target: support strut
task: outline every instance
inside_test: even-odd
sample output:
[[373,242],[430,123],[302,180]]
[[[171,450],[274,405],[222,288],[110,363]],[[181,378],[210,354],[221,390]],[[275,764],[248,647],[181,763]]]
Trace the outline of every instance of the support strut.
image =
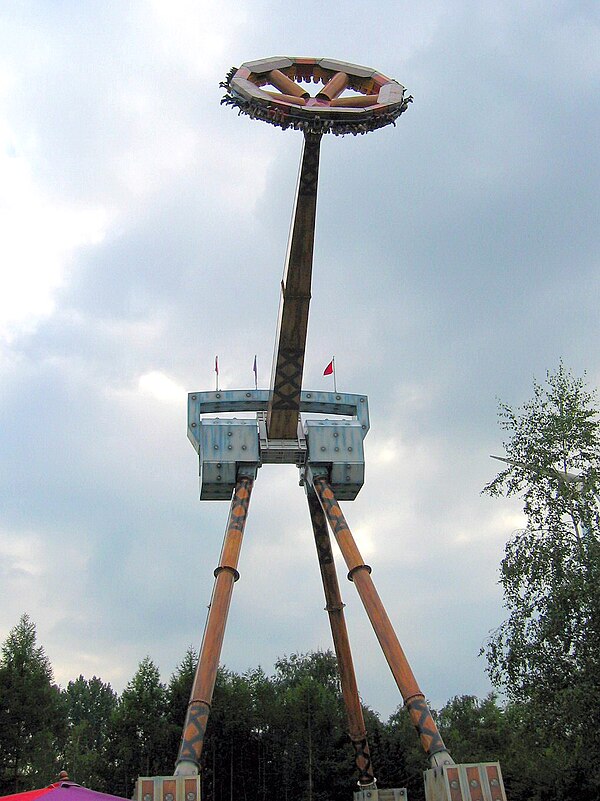
[[326,519],[313,487],[307,481],[305,485],[324,591],[326,603],[338,665],[343,698],[346,709],[348,725],[348,733],[355,752],[355,761],[358,774],[358,783],[362,788],[376,785],[373,771],[362,709],[360,701],[343,609],[344,605],[341,598]]
[[219,563],[214,572],[215,582],[207,619],[198,663],[186,716],[178,757],[176,762],[175,775],[197,775],[204,742],[204,738],[211,705],[233,587],[239,576],[237,567],[254,479],[249,477],[239,477],[231,503],[228,521]]
[[364,562],[328,480],[322,476],[314,476],[313,481],[314,489],[349,570],[348,577],[355,585],[411,718],[432,767],[444,764],[455,764],[447,750],[426,702],[371,578],[371,568]]

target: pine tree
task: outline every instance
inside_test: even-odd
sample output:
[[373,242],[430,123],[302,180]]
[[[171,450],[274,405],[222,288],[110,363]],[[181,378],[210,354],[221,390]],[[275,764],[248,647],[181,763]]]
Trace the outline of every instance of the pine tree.
[[110,732],[111,720],[117,706],[117,696],[110,685],[103,682],[97,677],[87,680],[81,675],[75,681],[70,681],[63,694],[68,720],[68,735],[65,750],[65,767],[73,780],[91,789],[99,791],[107,790],[110,772],[107,749]]
[[2,647],[0,661],[0,793],[11,793],[42,786],[55,778],[60,768],[61,749],[66,727],[65,711],[58,688],[53,682],[52,668],[43,648],[37,645],[36,625],[24,614],[17,625],[12,629]]
[[110,751],[114,767],[112,791],[125,797],[131,797],[137,776],[172,775],[174,757],[169,751],[168,723],[166,715],[167,701],[165,685],[161,683],[159,669],[147,656],[140,664],[134,676],[127,685],[120,698],[112,719]]
[[198,653],[190,646],[187,650],[183,659],[171,676],[167,689],[166,696],[167,701],[166,714],[168,725],[168,744],[167,748],[171,755],[173,766],[177,757],[187,709],[189,702],[198,659]]

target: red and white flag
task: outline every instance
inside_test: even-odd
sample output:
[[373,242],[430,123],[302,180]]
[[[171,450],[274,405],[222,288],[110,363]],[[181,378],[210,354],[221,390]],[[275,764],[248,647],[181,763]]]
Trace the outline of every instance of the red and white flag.
[[335,355],[324,370],[323,375],[333,375],[334,385],[334,391],[337,392],[337,383],[335,361]]
[[255,377],[255,389],[257,389],[257,356],[255,355],[254,357],[253,370]]
[[215,383],[216,389],[217,392],[219,389],[219,371],[218,360],[218,356],[215,356],[215,365],[214,370],[216,375],[215,377],[216,385]]

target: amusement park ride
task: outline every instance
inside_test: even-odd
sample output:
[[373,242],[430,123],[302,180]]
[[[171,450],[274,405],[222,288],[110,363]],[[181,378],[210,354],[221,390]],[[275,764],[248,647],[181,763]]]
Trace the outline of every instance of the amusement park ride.
[[[370,566],[364,562],[338,502],[354,500],[364,481],[364,439],[369,429],[368,401],[366,395],[305,390],[302,383],[311,287],[320,145],[323,134],[363,134],[394,123],[411,101],[400,84],[369,68],[327,59],[277,57],[246,63],[227,74],[223,101],[254,119],[302,131],[304,142],[283,279],[270,389],[192,392],[188,398],[188,436],[200,457],[200,499],[230,500],[230,510],[201,649],[173,777],[139,777],[136,792],[137,801],[200,801],[199,767],[233,587],[239,576],[237,567],[251,494],[258,469],[265,463],[296,464],[306,493],[347,715],[349,737],[354,748],[358,782],[355,801],[392,801],[407,797],[404,789],[378,789],[373,771],[328,529],[329,525],[348,568],[348,578],[355,585],[431,766],[425,773],[426,801],[506,801],[499,763],[456,765],[450,756],[373,583]],[[256,412],[252,419],[234,419],[210,414]],[[303,413],[319,413],[320,419],[303,419]],[[311,82],[319,86],[314,96],[306,88]]]

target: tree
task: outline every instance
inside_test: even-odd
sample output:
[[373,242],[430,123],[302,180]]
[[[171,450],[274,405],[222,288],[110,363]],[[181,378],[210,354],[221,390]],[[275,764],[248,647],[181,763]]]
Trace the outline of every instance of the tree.
[[91,789],[102,791],[108,790],[109,771],[107,746],[109,741],[111,721],[117,706],[117,696],[110,685],[103,682],[95,676],[87,681],[81,674],[76,680],[70,682],[63,694],[68,720],[68,734],[65,749],[65,765],[71,778]]
[[458,763],[471,762],[483,762],[501,760],[505,737],[502,709],[497,705],[495,696],[491,694],[482,700],[470,695],[458,696],[448,701],[438,714],[437,722],[444,741],[453,757]]
[[65,712],[58,687],[53,683],[52,668],[43,648],[37,645],[36,625],[24,614],[17,625],[12,629],[2,647],[0,661],[0,793],[11,793],[30,789],[47,783],[55,777],[60,769],[59,758],[65,730]]
[[167,749],[171,755],[173,766],[177,757],[187,709],[189,702],[199,655],[191,645],[187,650],[183,659],[170,678],[166,694],[166,716],[168,724],[168,744]]
[[167,690],[167,698],[168,716],[174,725],[178,726],[181,734],[189,701],[199,655],[193,647],[189,646],[182,660],[170,678]]
[[428,760],[419,740],[415,735],[414,727],[406,707],[400,705],[383,726],[373,712],[365,710],[365,719],[368,731],[375,775],[380,787],[406,787],[408,798],[412,801],[424,801],[423,773],[429,766]]
[[[600,790],[600,565],[600,520],[597,497],[600,491],[600,425],[596,394],[560,364],[556,373],[548,373],[545,384],[534,383],[533,398],[516,411],[503,402],[500,406],[500,426],[511,435],[505,443],[508,465],[484,490],[490,495],[521,496],[528,525],[509,540],[499,574],[509,618],[493,634],[486,648],[490,675],[495,685],[503,689],[511,701],[523,704],[532,724],[544,732],[546,742],[539,747],[551,750],[564,767],[563,776],[576,775],[585,764],[585,788],[578,777],[578,799],[597,797]],[[564,787],[555,789],[555,798],[569,797],[568,778]]]
[[113,716],[111,727],[111,754],[114,765],[116,781],[112,784],[112,791],[126,797],[131,797],[137,776],[172,775],[174,755],[168,752],[169,733],[166,715],[167,702],[165,685],[161,683],[159,670],[149,657],[145,657],[139,665],[135,675],[130,681],[123,692]]
[[202,758],[203,796],[208,801],[229,801],[233,798],[261,801],[274,797],[312,801],[336,801],[347,798],[354,774],[352,749],[345,731],[345,718],[339,685],[336,658],[329,652],[294,655],[277,660],[275,676],[269,677],[259,668],[242,675],[220,668],[218,674]]
[[261,729],[252,695],[252,686],[246,677],[221,667],[218,672],[202,757],[203,792],[205,798],[215,801],[232,801],[237,798],[254,799],[259,797],[259,783],[257,775],[257,743]]
[[285,797],[318,801],[345,797],[348,792],[348,785],[355,772],[352,748],[346,732],[346,723],[336,657],[330,650],[281,658],[277,661],[274,679],[277,695],[277,716],[271,728],[278,731],[278,743],[281,750],[278,762],[282,767],[281,787]]

